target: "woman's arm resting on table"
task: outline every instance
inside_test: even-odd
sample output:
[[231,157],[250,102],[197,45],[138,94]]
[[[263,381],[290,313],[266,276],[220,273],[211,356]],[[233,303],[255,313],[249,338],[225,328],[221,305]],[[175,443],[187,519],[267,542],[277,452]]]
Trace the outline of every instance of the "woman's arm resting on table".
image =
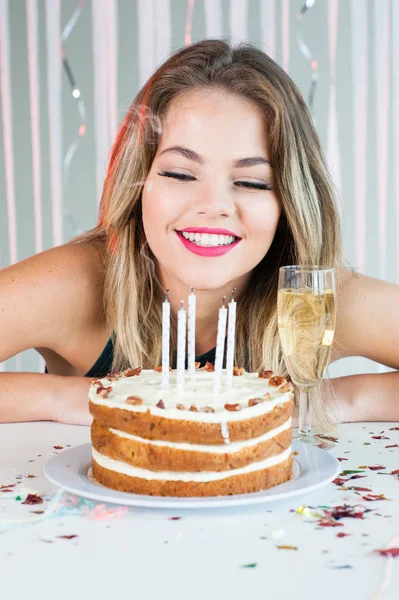
[[[361,356],[394,369],[399,369],[399,286],[345,270],[338,293],[337,327],[332,355],[333,360],[345,357]],[[379,374],[360,374],[330,379],[332,390],[328,390],[328,385],[323,386],[328,400],[340,421],[399,421],[399,371]]]
[[328,385],[324,385],[323,394],[324,392],[335,416],[339,422],[372,421],[399,421],[399,371],[379,374],[363,374],[347,376],[331,379]]
[[[101,266],[97,250],[85,245],[67,244],[31,257],[0,271],[0,330],[1,334],[0,363],[29,348],[47,349],[65,358],[66,349],[76,347],[76,339],[82,339],[81,331],[94,331],[97,326],[97,316],[101,313],[102,299],[100,282]],[[33,373],[0,373],[0,422],[40,420],[57,420],[67,423],[90,424],[91,418],[88,409],[88,391],[91,380],[83,377]]]
[[55,375],[35,373],[0,373],[0,423],[45,420],[50,420],[79,425],[90,425],[92,420],[88,407],[88,391],[91,382],[91,378],[69,376],[67,377]]

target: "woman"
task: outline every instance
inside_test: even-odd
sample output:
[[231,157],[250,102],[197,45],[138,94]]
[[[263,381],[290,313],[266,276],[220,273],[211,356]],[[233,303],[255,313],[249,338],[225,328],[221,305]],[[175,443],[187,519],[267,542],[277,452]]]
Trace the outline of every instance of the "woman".
[[[196,353],[202,362],[211,358],[216,338],[217,313],[222,297],[235,288],[238,302],[236,363],[252,371],[267,368],[285,374],[277,328],[276,305],[278,268],[288,264],[327,264],[335,267],[338,283],[338,317],[332,360],[348,356],[364,356],[398,369],[399,287],[353,273],[342,265],[340,226],[331,183],[309,113],[296,87],[282,69],[262,52],[248,45],[233,49],[224,41],[208,40],[182,49],[161,66],[136,97],[115,140],[104,188],[97,227],[66,245],[41,253],[0,272],[0,328],[2,335],[0,361],[28,348],[36,348],[46,361],[48,374],[0,373],[0,421],[13,421],[46,419],[72,423],[90,424],[86,397],[91,378],[132,365],[152,368],[161,363],[161,303],[168,288],[173,318],[192,285],[197,296]],[[399,375],[395,373],[344,377],[333,381],[326,398],[336,397],[340,420],[393,420],[399,417],[398,391]],[[177,340],[172,339],[172,362]],[[318,407],[319,419],[323,420],[323,409]]]

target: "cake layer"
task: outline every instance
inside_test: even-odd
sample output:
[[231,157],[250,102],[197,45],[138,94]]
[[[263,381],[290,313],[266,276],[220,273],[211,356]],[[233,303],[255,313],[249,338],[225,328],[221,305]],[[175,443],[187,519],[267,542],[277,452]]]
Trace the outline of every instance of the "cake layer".
[[240,468],[278,454],[290,446],[292,437],[291,419],[288,419],[284,424],[259,437],[245,441],[241,441],[220,445],[205,445],[159,441],[152,441],[108,428],[94,421],[92,425],[91,433],[93,448],[103,455],[122,461],[139,468],[155,471],[187,471],[191,472],[210,471],[221,471]]
[[154,371],[144,370],[137,376],[114,378],[104,378],[93,383],[89,391],[90,410],[94,409],[94,405],[123,410],[127,413],[149,413],[162,418],[167,413],[170,419],[209,423],[220,423],[221,420],[230,422],[243,420],[266,413],[290,400],[292,396],[292,386],[283,378],[273,377],[268,379],[259,377],[257,373],[245,373],[241,376],[234,377],[232,387],[222,386],[220,393],[213,393],[214,373],[201,369],[195,372],[196,379],[194,384],[186,378],[184,392],[179,394],[176,387],[176,372],[171,372],[168,390],[162,389],[162,374]]
[[103,456],[93,449],[92,474],[99,483],[116,490],[138,494],[164,496],[197,497],[239,494],[261,491],[289,480],[292,476],[292,456],[289,447],[284,453],[230,472],[226,477],[226,472],[208,473],[154,472],[136,468]]
[[[293,415],[293,401],[291,393],[283,402],[275,405],[273,409],[257,416],[255,410],[259,405],[254,406],[245,411],[240,411],[247,414],[245,419],[229,421],[231,413],[225,410],[223,414],[218,414],[218,422],[209,422],[170,418],[170,411],[165,409],[162,413],[164,417],[153,414],[148,410],[144,412],[128,411],[118,406],[112,407],[90,402],[90,411],[96,421],[103,426],[151,440],[162,440],[174,442],[187,442],[201,444],[223,444],[258,437],[282,425]],[[192,414],[188,411],[175,411],[188,416]],[[203,417],[207,417],[208,413],[192,413]]]

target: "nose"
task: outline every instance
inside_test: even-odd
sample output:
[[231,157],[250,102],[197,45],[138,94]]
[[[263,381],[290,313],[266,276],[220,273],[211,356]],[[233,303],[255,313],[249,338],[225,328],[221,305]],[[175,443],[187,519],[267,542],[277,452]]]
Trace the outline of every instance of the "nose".
[[203,183],[197,190],[197,192],[193,201],[192,210],[198,215],[206,216],[212,218],[229,217],[235,212],[234,191],[228,189],[228,185],[221,182],[210,182],[208,183]]

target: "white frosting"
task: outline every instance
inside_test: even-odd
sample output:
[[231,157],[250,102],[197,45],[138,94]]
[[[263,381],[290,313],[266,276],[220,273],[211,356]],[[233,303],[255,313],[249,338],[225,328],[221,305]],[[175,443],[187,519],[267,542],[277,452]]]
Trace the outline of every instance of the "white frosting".
[[229,433],[229,429],[227,421],[223,420],[221,422],[221,434],[224,440],[225,444],[230,444],[231,442]]
[[[178,420],[188,420],[198,422],[215,423],[241,421],[262,415],[287,402],[291,399],[291,391],[281,393],[278,388],[269,385],[267,379],[259,378],[257,373],[245,373],[241,376],[235,376],[233,380],[233,387],[226,387],[225,382],[226,371],[223,372],[222,386],[219,395],[213,392],[214,373],[201,369],[196,371],[196,381],[192,384],[186,372],[184,393],[178,394],[176,384],[176,371],[170,372],[169,390],[162,390],[162,374],[151,370],[143,370],[139,376],[123,377],[115,381],[109,381],[106,377],[100,380],[103,386],[112,388],[107,398],[103,399],[96,392],[97,388],[92,384],[89,391],[89,400],[95,404],[135,412],[145,412],[149,411],[151,415]],[[180,403],[188,409],[193,404],[198,408],[208,406],[214,408],[215,412],[196,412],[188,410],[180,410],[175,407]],[[266,392],[270,394],[270,400],[265,400],[254,406],[248,408],[248,401],[253,398],[263,398]],[[142,399],[143,405],[133,405],[124,403],[128,396],[136,396]],[[241,409],[237,411],[229,411],[224,408],[224,404],[239,404]],[[155,407],[162,398],[165,409]]]
[[183,442],[175,442],[156,440],[151,440],[139,437],[122,431],[109,428],[112,433],[120,437],[131,440],[160,447],[166,447],[178,450],[193,451],[208,453],[232,454],[240,451],[246,448],[251,447],[275,437],[284,431],[290,428],[291,424],[291,417],[284,424],[258,437],[247,440],[233,442],[228,444],[228,447],[222,444],[214,445],[198,444],[194,444]]
[[291,446],[287,450],[275,456],[270,457],[264,460],[252,463],[244,467],[225,471],[214,472],[204,471],[198,473],[163,471],[152,471],[135,467],[126,463],[112,459],[99,453],[93,447],[92,451],[94,460],[103,468],[129,476],[149,480],[158,480],[191,482],[203,482],[223,480],[234,476],[252,472],[271,467],[281,463],[288,459],[291,453]]

